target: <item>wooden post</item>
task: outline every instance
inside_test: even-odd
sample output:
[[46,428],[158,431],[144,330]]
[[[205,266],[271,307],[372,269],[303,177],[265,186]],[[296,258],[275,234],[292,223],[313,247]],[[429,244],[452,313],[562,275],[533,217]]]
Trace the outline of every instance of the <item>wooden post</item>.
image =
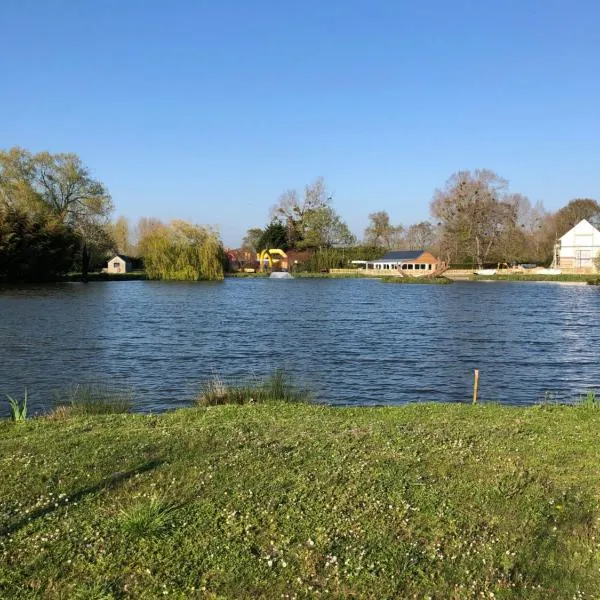
[[473,399],[472,403],[475,404],[477,403],[478,390],[479,374],[479,369],[475,369],[474,372],[474,378],[473,395]]

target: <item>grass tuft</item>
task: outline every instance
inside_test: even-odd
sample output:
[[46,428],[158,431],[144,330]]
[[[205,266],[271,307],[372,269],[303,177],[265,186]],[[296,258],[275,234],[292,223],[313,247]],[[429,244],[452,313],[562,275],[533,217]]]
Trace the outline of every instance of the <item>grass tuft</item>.
[[24,396],[22,401],[14,399],[9,394],[7,397],[10,407],[11,417],[12,422],[22,422],[26,421],[27,417],[27,389],[25,389]]
[[203,390],[196,400],[196,404],[200,406],[214,406],[228,404],[235,404],[239,405],[280,401],[292,403],[305,402],[310,398],[308,392],[297,387],[292,376],[279,368],[263,381],[257,380],[249,383],[235,384],[228,384],[217,374],[203,386]]
[[77,385],[68,391],[65,398],[57,397],[56,404],[57,406],[50,418],[58,419],[72,415],[74,416],[106,414],[121,414],[131,412],[132,404],[132,394],[126,391],[122,391],[116,392],[102,386],[86,385]]
[[139,501],[128,509],[121,512],[119,523],[122,531],[128,535],[138,538],[156,536],[166,531],[171,522],[172,515],[175,508],[174,505],[156,497]]
[[576,404],[582,408],[591,409],[596,409],[600,408],[600,399],[597,394],[595,390],[590,390],[584,395],[582,395]]

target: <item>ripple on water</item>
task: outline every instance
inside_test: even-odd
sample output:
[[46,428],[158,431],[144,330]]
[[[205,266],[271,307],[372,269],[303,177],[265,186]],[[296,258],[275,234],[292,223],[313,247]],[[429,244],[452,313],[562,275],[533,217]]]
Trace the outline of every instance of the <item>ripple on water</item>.
[[0,392],[16,394],[27,385],[34,411],[49,407],[53,393],[80,381],[134,389],[138,410],[161,410],[188,404],[206,380],[218,372],[224,379],[260,376],[282,366],[313,390],[316,400],[336,404],[392,404],[416,401],[465,401],[470,397],[473,368],[481,370],[480,394],[482,399],[521,404],[534,403],[548,396],[568,400],[599,384],[597,353],[600,331],[600,291],[591,287],[520,283],[457,283],[451,286],[392,286],[372,280],[296,280],[282,283],[259,278],[255,280],[228,280],[220,284],[175,284],[151,282],[92,283],[0,288]]

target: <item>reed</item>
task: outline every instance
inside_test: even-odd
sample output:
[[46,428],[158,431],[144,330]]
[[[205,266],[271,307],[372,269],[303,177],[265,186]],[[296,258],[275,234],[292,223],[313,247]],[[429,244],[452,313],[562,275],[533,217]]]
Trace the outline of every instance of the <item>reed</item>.
[[22,400],[18,400],[13,398],[8,394],[7,397],[10,407],[11,420],[14,422],[22,422],[26,421],[27,417],[27,399],[28,401],[27,389],[25,389],[24,396]]
[[196,405],[201,406],[214,406],[228,404],[244,404],[263,403],[280,401],[292,403],[308,401],[310,395],[307,390],[302,389],[297,386],[292,376],[281,369],[277,369],[264,380],[256,378],[240,383],[228,384],[220,375],[216,374],[207,382],[203,386],[203,390],[196,399]]
[[56,409],[49,417],[56,419],[63,417],[71,416],[130,413],[132,406],[132,394],[127,391],[115,391],[99,385],[77,385],[66,392],[65,397],[60,396],[55,399]]

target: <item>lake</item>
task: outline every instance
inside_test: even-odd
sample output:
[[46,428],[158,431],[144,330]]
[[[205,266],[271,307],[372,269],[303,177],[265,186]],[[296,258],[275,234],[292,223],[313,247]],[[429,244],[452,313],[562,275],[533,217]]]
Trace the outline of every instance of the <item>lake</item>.
[[593,388],[600,388],[600,289],[589,286],[548,283],[461,282],[446,286],[386,284],[370,279],[229,279],[221,283],[103,282],[0,287],[0,394],[20,395],[27,386],[33,413],[53,408],[55,394],[82,382],[132,390],[136,410],[157,411],[189,405],[207,380],[218,374],[226,381],[247,380],[283,367],[312,390],[315,400],[336,405],[372,405],[427,401],[468,401],[472,393],[473,369],[480,368],[480,400],[527,405],[549,399],[568,401]]

